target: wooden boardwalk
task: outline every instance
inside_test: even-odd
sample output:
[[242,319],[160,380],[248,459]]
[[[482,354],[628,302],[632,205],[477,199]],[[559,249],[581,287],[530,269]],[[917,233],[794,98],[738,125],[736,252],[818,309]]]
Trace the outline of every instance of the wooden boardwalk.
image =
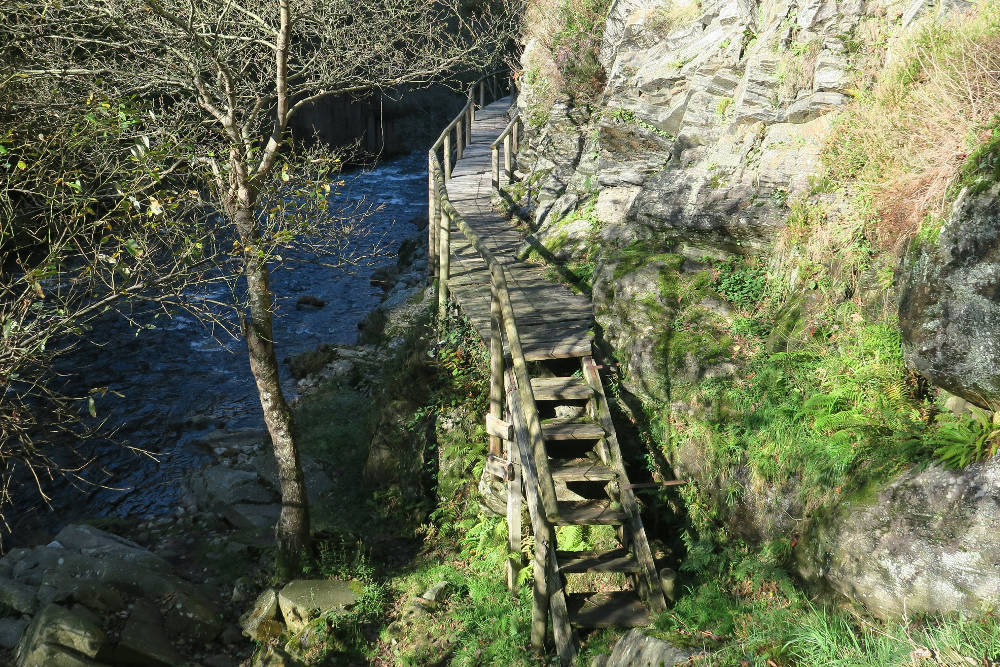
[[[561,664],[572,664],[576,653],[575,627],[640,626],[651,622],[650,613],[666,609],[663,587],[624,463],[597,363],[592,358],[593,318],[590,300],[547,278],[544,269],[515,259],[523,239],[510,222],[493,210],[491,203],[501,141],[508,175],[521,122],[506,123],[510,97],[483,106],[488,75],[471,87],[467,104],[429,151],[429,262],[438,281],[439,318],[446,315],[449,291],[490,349],[490,407],[484,421],[490,442],[483,473],[506,486],[509,561],[505,570],[509,589],[517,590],[523,544],[522,509],[527,506],[532,537],[532,647],[543,651],[549,626]],[[561,551],[556,525],[614,525],[618,539],[597,543],[595,552]],[[449,180],[442,182],[454,156],[455,167]],[[482,108],[472,117],[476,90]],[[493,96],[502,86],[491,80]]]
[[[447,186],[449,199],[470,227],[482,238],[493,257],[507,268],[507,278],[526,361],[579,357],[590,354],[593,335],[593,314],[590,300],[545,277],[543,268],[514,259],[522,238],[511,222],[497,213],[491,205],[491,144],[505,128],[511,100],[507,96],[478,111],[472,126],[471,144],[465,147],[462,158],[457,162]],[[490,275],[486,262],[453,224],[451,234],[451,264],[448,285],[454,298],[488,346],[490,339]]]

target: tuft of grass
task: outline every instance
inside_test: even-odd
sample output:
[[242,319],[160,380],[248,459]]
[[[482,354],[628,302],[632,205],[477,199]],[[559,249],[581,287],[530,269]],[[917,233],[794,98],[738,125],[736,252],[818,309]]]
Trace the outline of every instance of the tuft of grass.
[[1000,1],[981,0],[973,9],[927,23],[894,49],[897,56],[870,91],[859,91],[856,101],[843,113],[827,146],[824,159],[832,177],[870,197],[880,215],[878,235],[887,247],[899,250],[924,225],[944,219],[954,198],[964,186],[981,187],[1000,177],[997,161],[997,110],[1000,106]]
[[647,27],[655,34],[664,38],[699,16],[701,12],[701,0],[667,0],[664,4],[651,10],[645,19]]

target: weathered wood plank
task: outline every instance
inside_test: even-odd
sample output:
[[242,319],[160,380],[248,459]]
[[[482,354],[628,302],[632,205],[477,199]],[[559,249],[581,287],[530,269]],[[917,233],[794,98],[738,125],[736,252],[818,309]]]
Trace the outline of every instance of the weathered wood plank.
[[[492,414],[487,414],[485,423],[487,432],[490,436],[505,440],[511,440],[513,437],[513,426],[509,423],[493,416]],[[502,365],[500,369],[501,376],[498,383],[502,386]],[[502,400],[498,397],[498,404]],[[499,393],[502,397],[502,388]],[[502,364],[502,354],[500,360]]]
[[560,518],[556,525],[622,525],[628,518],[620,508],[613,506],[610,500],[587,500],[585,501],[559,501],[559,508]]
[[640,566],[627,549],[622,548],[608,551],[581,551],[577,552],[563,551],[556,551],[561,573],[581,573],[590,571],[599,572],[617,572],[632,573],[640,571]]
[[548,441],[563,440],[595,440],[605,436],[605,428],[599,424],[594,422],[554,422],[542,424],[543,438]]
[[584,593],[571,594],[568,598],[570,614],[573,625],[580,627],[641,627],[652,623],[652,618],[635,593],[630,591],[616,591],[590,594]]
[[601,463],[588,459],[570,459],[572,460],[554,461],[550,462],[550,469],[554,480],[563,482],[582,481],[609,481],[617,478],[617,473]]
[[583,400],[591,398],[594,390],[579,377],[553,377],[551,378],[532,378],[531,382],[534,395],[536,400]]

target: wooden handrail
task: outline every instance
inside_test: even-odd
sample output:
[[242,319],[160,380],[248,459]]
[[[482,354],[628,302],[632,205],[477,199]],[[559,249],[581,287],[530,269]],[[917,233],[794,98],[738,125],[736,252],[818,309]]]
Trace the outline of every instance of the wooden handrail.
[[538,473],[540,495],[546,518],[551,524],[560,520],[554,485],[550,471],[539,414],[532,390],[506,278],[506,272],[501,263],[495,259],[483,240],[467,223],[449,200],[442,166],[435,153],[431,155],[430,165],[436,188],[437,209],[440,213],[440,242],[438,247],[441,255],[438,283],[439,305],[439,316],[443,316],[443,307],[447,302],[449,270],[450,242],[450,229],[452,222],[473,246],[488,265],[491,276],[491,287],[499,302],[500,327],[505,334],[511,355],[511,364],[517,383],[517,389],[529,434],[531,445],[531,455]]
[[506,182],[510,184],[513,174],[513,161],[518,149],[519,136],[523,129],[523,124],[519,116],[515,116],[491,145],[492,186],[494,193],[499,192],[500,184],[500,165],[499,152],[502,145],[504,153],[504,171]]

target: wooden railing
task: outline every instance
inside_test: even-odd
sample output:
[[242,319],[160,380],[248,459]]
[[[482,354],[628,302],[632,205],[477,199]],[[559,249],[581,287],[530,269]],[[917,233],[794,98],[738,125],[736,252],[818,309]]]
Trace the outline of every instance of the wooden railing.
[[505,183],[509,184],[513,179],[514,161],[518,152],[520,136],[523,132],[523,123],[520,116],[516,115],[491,145],[492,188],[495,192],[499,191],[501,185],[500,178],[500,150],[502,145],[503,153],[503,171],[505,178]]
[[[443,130],[429,150],[428,161],[428,199],[429,203],[428,220],[432,221],[440,217],[440,211],[435,209],[436,202],[435,191],[436,186],[432,161],[438,158],[442,166],[443,180],[450,179],[454,165],[462,157],[465,147],[471,144],[472,126],[476,110],[485,107],[487,103],[503,97],[512,91],[512,83],[507,70],[490,72],[474,82],[468,89],[466,103],[458,114]],[[441,257],[435,225],[428,223],[428,274],[432,279],[438,272],[437,265]]]
[[[452,223],[456,226],[489,266],[491,278],[491,331],[490,350],[491,368],[490,391],[490,415],[494,420],[503,421],[504,372],[506,360],[501,341],[506,338],[510,356],[510,363],[527,428],[532,458],[539,481],[538,487],[545,517],[551,523],[558,521],[559,513],[542,432],[541,422],[532,390],[509,290],[506,270],[492,255],[481,238],[465,221],[449,200],[442,166],[433,150],[430,157],[431,182],[435,184],[435,209],[438,213],[437,221],[440,255],[438,278],[439,316],[444,316],[447,304],[447,283],[450,267],[450,235]],[[499,438],[491,437],[491,455],[499,456]]]

